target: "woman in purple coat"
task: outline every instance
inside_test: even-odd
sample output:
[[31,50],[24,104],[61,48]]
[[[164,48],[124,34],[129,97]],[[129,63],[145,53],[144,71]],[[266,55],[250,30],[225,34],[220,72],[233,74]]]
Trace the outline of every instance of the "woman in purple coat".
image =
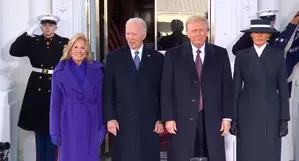
[[92,60],[88,42],[83,34],[76,34],[69,42],[67,46],[65,46],[61,60],[55,68],[52,78],[52,89],[50,109],[50,133],[52,142],[59,148],[59,161],[99,161],[98,150],[104,138],[105,130],[102,119],[102,84],[103,74],[101,68],[103,65],[100,63]]

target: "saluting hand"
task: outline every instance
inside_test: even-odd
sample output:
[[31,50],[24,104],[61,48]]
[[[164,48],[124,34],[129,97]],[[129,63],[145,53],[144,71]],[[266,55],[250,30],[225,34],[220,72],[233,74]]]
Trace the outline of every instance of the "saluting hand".
[[291,19],[290,23],[293,24],[297,25],[299,22],[299,11],[298,11],[295,16]]
[[154,132],[157,132],[155,133],[160,134],[164,132],[164,128],[162,122],[160,121],[156,121],[155,126]]
[[168,133],[172,134],[176,134],[177,129],[176,126],[176,122],[174,121],[167,121],[165,125],[166,131],[167,129]]
[[227,135],[231,126],[231,121],[229,120],[222,120],[221,127],[220,131],[222,132],[221,136],[223,136]]
[[111,120],[107,122],[107,127],[108,131],[114,135],[115,137],[117,134],[117,130],[119,130],[119,125],[117,121],[118,120]]

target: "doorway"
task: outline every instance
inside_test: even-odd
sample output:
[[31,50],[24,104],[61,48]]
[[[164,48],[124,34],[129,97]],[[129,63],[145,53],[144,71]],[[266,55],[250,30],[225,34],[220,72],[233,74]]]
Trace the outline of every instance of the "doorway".
[[[167,48],[161,48],[160,43],[163,38],[174,33],[171,25],[173,22],[178,29],[179,23],[183,24],[182,34],[186,35],[185,26],[186,19],[193,15],[200,15],[208,18],[210,25],[210,32],[208,38],[209,42],[213,42],[213,34],[214,28],[213,24],[214,20],[213,10],[214,0],[87,0],[90,1],[90,8],[94,8],[94,12],[90,12],[89,35],[96,35],[94,41],[95,41],[94,46],[96,59],[105,63],[105,58],[108,53],[126,44],[125,37],[125,24],[128,19],[134,17],[140,17],[147,23],[147,36],[144,42],[148,47],[152,48],[164,53]],[[105,143],[102,144],[101,151],[101,157],[105,158],[111,156],[111,137],[107,134],[105,139]],[[164,132],[161,136],[161,154],[162,159],[166,159],[166,154],[162,152],[167,152],[168,134]],[[175,45],[179,45],[176,42]]]

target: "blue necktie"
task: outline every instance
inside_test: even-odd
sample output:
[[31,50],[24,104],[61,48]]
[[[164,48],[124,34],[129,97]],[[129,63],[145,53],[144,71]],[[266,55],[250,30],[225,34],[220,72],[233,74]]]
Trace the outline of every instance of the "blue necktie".
[[134,62],[137,70],[139,69],[140,61],[140,59],[138,55],[139,55],[139,51],[135,51],[134,54],[135,54],[134,58]]

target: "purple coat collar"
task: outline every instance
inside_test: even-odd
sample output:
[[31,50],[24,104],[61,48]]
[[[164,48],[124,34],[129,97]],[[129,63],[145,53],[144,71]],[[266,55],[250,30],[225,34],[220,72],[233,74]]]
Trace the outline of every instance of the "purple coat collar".
[[76,79],[71,70],[71,59],[68,60],[64,60],[59,62],[55,68],[54,73],[55,74],[56,74],[58,79],[63,81],[64,82],[68,83],[68,86],[71,86],[74,90],[82,92],[90,90],[90,88],[94,88],[94,84],[103,76],[99,75],[99,69],[100,71],[102,66],[103,68],[103,64],[96,61],[88,61],[86,65],[86,75],[84,81],[83,86],[80,86]]

